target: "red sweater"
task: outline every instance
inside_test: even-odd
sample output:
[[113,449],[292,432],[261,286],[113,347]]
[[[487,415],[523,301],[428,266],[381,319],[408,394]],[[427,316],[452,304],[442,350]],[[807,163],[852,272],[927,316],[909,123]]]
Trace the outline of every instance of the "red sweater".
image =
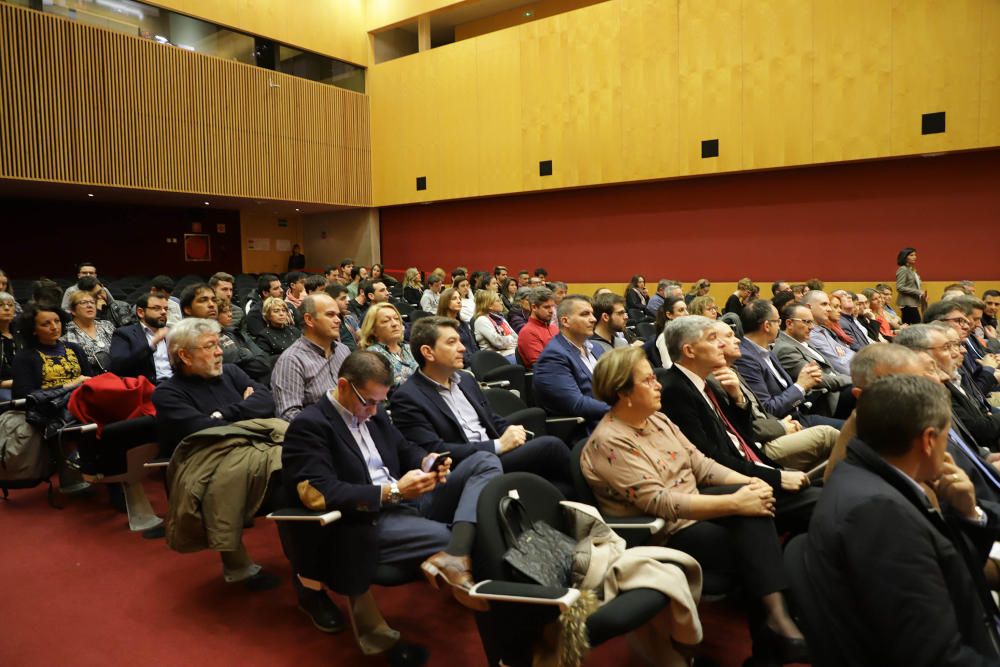
[[526,323],[518,333],[518,352],[526,368],[530,370],[546,345],[559,331],[558,327],[553,321],[546,325],[534,317],[529,317]]

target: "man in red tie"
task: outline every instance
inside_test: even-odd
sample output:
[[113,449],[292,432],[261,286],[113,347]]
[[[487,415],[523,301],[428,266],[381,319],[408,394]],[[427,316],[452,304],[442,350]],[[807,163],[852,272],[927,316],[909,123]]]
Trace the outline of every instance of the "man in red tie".
[[[662,375],[662,410],[701,451],[721,464],[749,476],[761,478],[774,488],[777,502],[777,518],[784,528],[792,530],[806,529],[811,509],[818,497],[818,489],[809,489],[809,477],[803,472],[784,469],[755,445],[751,423],[752,413],[735,372],[727,366],[724,353],[725,341],[714,326],[714,321],[699,315],[672,320],[665,329],[666,344],[674,366]],[[705,381],[711,374],[725,390],[725,396],[719,396]],[[720,405],[724,402],[735,408],[725,412]]]

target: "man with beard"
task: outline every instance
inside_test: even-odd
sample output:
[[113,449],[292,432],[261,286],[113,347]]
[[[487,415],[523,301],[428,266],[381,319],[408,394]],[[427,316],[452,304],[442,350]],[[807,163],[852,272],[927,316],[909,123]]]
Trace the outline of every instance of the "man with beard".
[[140,297],[136,304],[136,312],[139,322],[119,328],[113,333],[110,351],[110,372],[123,377],[145,377],[155,384],[171,377],[172,371],[169,362],[166,339],[168,329],[166,325],[168,309],[167,299],[153,294],[145,294]]

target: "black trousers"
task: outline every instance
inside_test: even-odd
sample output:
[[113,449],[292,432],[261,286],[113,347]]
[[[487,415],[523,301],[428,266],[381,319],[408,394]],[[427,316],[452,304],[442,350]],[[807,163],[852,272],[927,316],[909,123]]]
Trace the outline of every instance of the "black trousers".
[[754,598],[784,590],[788,585],[783,566],[782,554],[773,520],[766,517],[753,517],[733,516],[700,521],[672,535],[665,546],[683,551],[696,559],[705,571],[724,573],[742,582],[746,591]]
[[504,472],[528,472],[541,476],[557,487],[564,497],[571,500],[576,497],[570,474],[570,450],[562,440],[553,436],[540,436],[526,441],[523,445],[499,456]]
[[916,307],[910,306],[903,306],[901,309],[901,321],[905,324],[917,324],[921,323],[922,319],[920,314],[920,310]]

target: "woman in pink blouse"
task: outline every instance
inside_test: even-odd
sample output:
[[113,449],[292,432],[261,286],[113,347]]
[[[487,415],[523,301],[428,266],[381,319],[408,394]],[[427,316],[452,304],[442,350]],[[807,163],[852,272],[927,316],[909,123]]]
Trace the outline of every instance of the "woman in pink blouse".
[[[660,543],[693,555],[707,571],[731,573],[758,602],[750,616],[755,658],[767,657],[784,662],[806,662],[808,652],[801,633],[787,612],[782,592],[788,585],[774,523],[774,498],[769,484],[729,469],[702,454],[660,410],[660,385],[642,349],[622,348],[601,355],[593,375],[593,396],[613,406],[593,432],[581,456],[581,469],[597,499],[602,512],[612,516],[655,515],[667,521]],[[699,487],[732,486],[721,493],[701,494]]]

